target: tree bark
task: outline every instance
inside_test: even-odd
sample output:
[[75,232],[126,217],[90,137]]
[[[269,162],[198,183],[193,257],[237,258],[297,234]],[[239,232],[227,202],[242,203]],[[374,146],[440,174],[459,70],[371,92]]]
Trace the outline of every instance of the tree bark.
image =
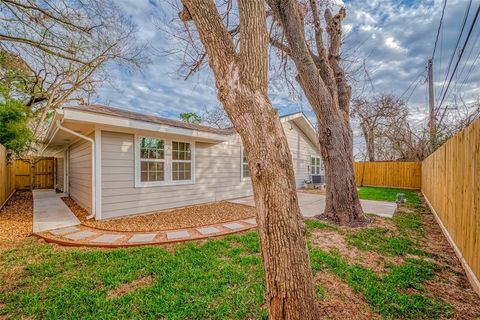
[[288,54],[294,62],[298,73],[297,79],[305,94],[317,118],[319,129],[319,141],[322,157],[325,165],[326,183],[326,203],[325,212],[319,216],[339,224],[352,226],[366,224],[369,220],[361,208],[356,187],[353,165],[353,136],[350,124],[349,109],[351,94],[351,89],[346,80],[345,74],[339,63],[341,39],[341,22],[345,16],[345,10],[341,9],[337,15],[333,16],[328,8],[325,12],[329,42],[328,53],[323,46],[322,32],[316,0],[309,0],[315,27],[315,36],[318,56],[314,54],[305,37],[302,9],[298,8],[298,2],[294,0],[267,0],[276,20],[281,23],[285,37],[288,42]]
[[208,62],[214,74],[218,97],[240,137],[247,152],[256,206],[257,217],[266,288],[266,302],[270,319],[320,319],[319,310],[313,285],[313,279],[305,235],[306,231],[298,204],[291,156],[286,137],[277,113],[268,97],[268,41],[264,3],[262,0],[239,0],[240,26],[240,53],[236,52],[232,38],[223,24],[213,0],[182,0],[184,8],[180,15],[183,21],[193,20],[208,56]]

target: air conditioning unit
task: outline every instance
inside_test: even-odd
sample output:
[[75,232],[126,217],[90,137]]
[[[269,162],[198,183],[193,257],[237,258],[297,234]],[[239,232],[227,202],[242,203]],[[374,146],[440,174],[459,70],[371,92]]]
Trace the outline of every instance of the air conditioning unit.
[[311,180],[312,184],[317,185],[321,184],[325,184],[325,176],[323,175],[311,175]]

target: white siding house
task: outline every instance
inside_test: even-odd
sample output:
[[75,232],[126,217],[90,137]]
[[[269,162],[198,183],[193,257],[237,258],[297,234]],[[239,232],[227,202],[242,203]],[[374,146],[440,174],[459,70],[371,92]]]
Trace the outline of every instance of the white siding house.
[[[97,220],[151,212],[185,206],[244,197],[253,194],[240,136],[232,129],[218,129],[184,123],[179,121],[144,115],[104,106],[87,106],[83,107],[70,107],[57,111],[47,137],[47,148],[57,155],[63,174],[57,175],[57,187],[61,181],[62,190],[68,193],[78,204],[94,214]],[[305,180],[309,180],[311,173],[322,174],[321,166],[315,166],[319,153],[316,143],[316,132],[301,112],[281,118],[291,151],[297,188],[302,187]],[[66,157],[65,165],[60,157]]]

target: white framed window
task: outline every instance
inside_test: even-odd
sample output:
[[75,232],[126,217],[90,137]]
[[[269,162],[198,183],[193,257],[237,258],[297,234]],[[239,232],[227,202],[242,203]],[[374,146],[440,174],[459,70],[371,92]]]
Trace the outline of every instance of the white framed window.
[[241,150],[241,178],[242,180],[246,180],[251,179],[250,172],[249,173],[248,158],[246,152],[243,147]]
[[158,186],[176,184],[194,184],[194,142],[184,141],[174,141],[155,137],[135,136],[135,187],[139,187]]
[[321,169],[321,158],[318,156],[311,156],[310,170],[310,174],[313,175],[320,175],[322,170]]
[[172,181],[192,181],[192,159],[191,144],[187,142],[182,142],[172,141]]
[[142,137],[140,140],[140,183],[152,183],[156,182],[165,181],[165,140],[153,138]]

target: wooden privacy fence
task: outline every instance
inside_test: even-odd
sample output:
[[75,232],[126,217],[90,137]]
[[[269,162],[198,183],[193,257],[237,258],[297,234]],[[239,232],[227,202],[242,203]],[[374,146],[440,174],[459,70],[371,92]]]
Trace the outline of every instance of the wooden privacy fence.
[[7,152],[4,146],[0,144],[0,209],[4,205],[9,198],[15,191],[15,168],[12,161],[7,158]]
[[26,190],[37,189],[54,188],[54,158],[24,158],[15,160],[15,185],[17,190]]
[[480,120],[477,121],[456,135],[426,159],[422,162],[422,190],[444,232],[451,243],[465,268],[475,289],[480,295],[480,284],[478,280],[480,276]]
[[374,186],[391,187],[417,189],[421,189],[421,177],[422,173],[421,168],[421,162],[356,162],[354,165],[356,182],[358,186]]

